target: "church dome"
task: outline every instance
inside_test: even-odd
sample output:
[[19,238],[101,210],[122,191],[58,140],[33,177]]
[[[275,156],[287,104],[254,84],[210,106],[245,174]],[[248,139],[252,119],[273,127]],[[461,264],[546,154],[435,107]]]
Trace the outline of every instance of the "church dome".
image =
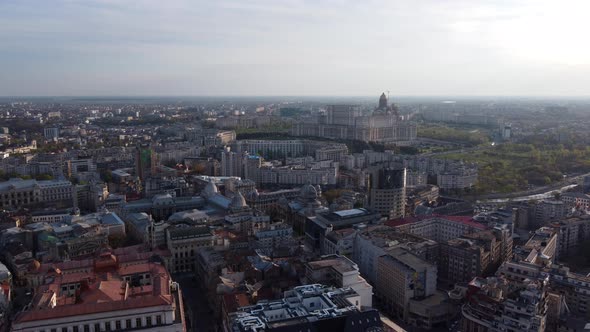
[[233,197],[231,202],[229,206],[234,209],[238,208],[242,208],[247,207],[246,201],[242,194],[238,191],[237,194]]
[[210,197],[218,193],[218,189],[216,185],[212,182],[208,182],[208,183],[203,191],[203,196],[208,197]]

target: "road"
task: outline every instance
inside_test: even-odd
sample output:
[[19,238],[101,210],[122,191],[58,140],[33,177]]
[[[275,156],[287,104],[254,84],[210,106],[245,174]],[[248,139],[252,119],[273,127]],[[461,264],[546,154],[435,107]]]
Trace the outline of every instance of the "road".
[[[193,279],[193,274],[183,274],[179,275],[174,275],[173,280],[179,283],[183,294],[187,325],[187,331],[198,332],[212,332],[216,331],[217,323],[213,318],[213,316],[207,302],[206,293],[197,284]],[[189,322],[190,320],[190,328],[188,328]]]
[[538,199],[550,196],[551,193],[555,191],[564,191],[580,183],[585,176],[590,176],[590,173],[588,173],[571,177],[557,183],[524,191],[509,193],[498,193],[494,194],[480,195],[477,197],[478,201],[487,201],[510,200],[508,199],[517,200]]
[[467,148],[455,149],[441,152],[427,153],[418,155],[421,157],[430,157],[446,155],[450,154],[461,153],[466,153],[471,152],[482,149],[488,147],[476,146],[474,147]]

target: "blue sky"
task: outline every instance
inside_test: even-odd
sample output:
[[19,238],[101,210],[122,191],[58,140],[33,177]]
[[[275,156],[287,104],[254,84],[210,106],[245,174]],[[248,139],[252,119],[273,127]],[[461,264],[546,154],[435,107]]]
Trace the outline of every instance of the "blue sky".
[[590,95],[590,45],[588,41],[590,1],[533,1],[441,0],[384,1],[262,0],[249,1],[99,0],[0,0],[0,95],[374,95],[389,89],[392,95]]

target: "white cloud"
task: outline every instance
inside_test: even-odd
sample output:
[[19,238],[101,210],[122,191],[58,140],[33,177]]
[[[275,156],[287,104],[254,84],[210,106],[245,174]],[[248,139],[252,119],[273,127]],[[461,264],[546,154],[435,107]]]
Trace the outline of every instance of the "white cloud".
[[[590,6],[584,1],[570,1],[567,5],[546,0],[524,1],[469,1],[465,0],[367,1],[258,0],[254,1],[134,1],[112,0],[38,2],[0,2],[0,70],[8,74],[0,77],[0,95],[57,94],[266,94],[371,94],[384,90],[403,95],[442,94],[467,95],[492,94],[587,94],[590,48],[583,39],[590,26],[584,17]],[[538,83],[543,76],[561,84]],[[56,78],[57,83],[48,84],[48,78]]]

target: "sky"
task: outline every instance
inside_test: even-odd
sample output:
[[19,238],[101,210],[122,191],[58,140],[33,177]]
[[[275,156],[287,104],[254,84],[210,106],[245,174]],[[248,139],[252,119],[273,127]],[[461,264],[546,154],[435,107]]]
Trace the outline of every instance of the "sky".
[[388,91],[395,96],[590,96],[590,21],[587,16],[590,11],[590,1],[518,0],[383,0],[210,0],[0,0],[0,96],[270,96],[274,95],[321,96],[366,96]]

